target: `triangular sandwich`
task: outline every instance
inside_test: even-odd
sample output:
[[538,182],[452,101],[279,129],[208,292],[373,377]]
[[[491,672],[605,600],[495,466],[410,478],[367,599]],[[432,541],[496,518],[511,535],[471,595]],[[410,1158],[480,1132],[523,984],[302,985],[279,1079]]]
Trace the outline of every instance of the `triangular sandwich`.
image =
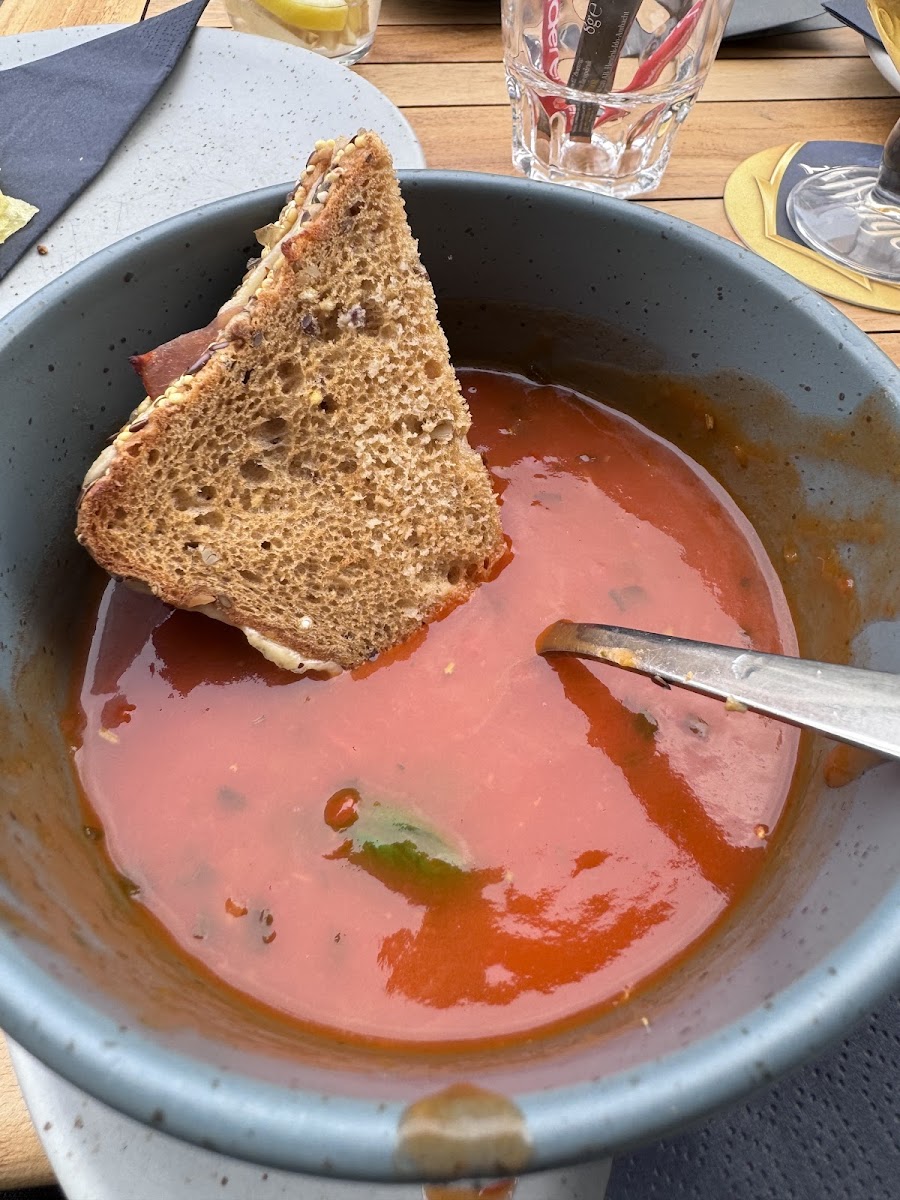
[[450,363],[430,281],[418,258],[388,151],[376,135],[364,131],[351,141],[318,142],[296,190],[275,223],[258,232],[263,257],[251,265],[236,293],[210,325],[137,360],[149,394],[88,472],[79,502],[77,537],[101,566],[180,608],[195,609],[240,628],[258,651],[293,671],[350,669],[400,641],[453,602],[465,598],[505,552],[497,504],[484,463],[465,439],[471,420]]

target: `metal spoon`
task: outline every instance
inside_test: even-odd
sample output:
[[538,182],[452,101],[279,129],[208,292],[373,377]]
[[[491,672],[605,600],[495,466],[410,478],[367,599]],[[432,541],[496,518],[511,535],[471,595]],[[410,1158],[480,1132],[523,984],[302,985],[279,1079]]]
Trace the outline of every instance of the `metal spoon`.
[[900,759],[900,675],[750,651],[613,626],[559,621],[548,628],[536,641],[538,654],[564,653],[608,662],[649,676],[664,686],[675,685],[722,699],[734,710],[750,709],[802,727],[814,729],[838,741],[874,751],[886,757]]

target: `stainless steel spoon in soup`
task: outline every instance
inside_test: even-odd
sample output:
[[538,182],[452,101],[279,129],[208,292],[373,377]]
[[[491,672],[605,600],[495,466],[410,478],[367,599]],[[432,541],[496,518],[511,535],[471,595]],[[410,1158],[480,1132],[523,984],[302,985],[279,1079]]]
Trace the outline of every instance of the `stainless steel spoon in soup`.
[[595,659],[647,675],[663,686],[675,685],[724,700],[727,707],[737,711],[748,709],[823,733],[833,739],[875,752],[886,757],[900,759],[900,675],[751,651],[614,626],[560,620],[537,638],[536,651],[543,655],[559,653]]

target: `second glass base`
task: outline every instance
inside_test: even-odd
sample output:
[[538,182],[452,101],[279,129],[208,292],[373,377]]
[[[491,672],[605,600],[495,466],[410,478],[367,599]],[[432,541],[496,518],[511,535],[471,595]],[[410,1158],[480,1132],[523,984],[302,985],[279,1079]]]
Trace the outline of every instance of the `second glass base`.
[[679,126],[688,114],[699,90],[695,80],[682,90],[648,96],[641,93],[632,96],[616,95],[614,104],[600,95],[593,115],[589,120],[590,138],[575,137],[572,127],[579,114],[581,93],[568,91],[559,83],[549,83],[533,70],[514,62],[506,67],[512,119],[512,156],[514,165],[531,179],[556,183],[617,198],[641,197],[657,189],[665,171]]
[[900,284],[900,208],[878,202],[875,193],[879,170],[871,167],[835,167],[810,175],[795,186],[787,198],[787,215],[798,236],[810,247],[825,257],[875,279]]

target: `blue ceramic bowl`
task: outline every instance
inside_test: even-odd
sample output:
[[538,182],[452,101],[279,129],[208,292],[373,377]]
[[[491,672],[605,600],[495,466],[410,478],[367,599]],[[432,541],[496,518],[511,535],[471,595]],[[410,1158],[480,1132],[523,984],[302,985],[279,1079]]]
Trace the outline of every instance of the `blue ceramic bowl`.
[[[807,745],[787,826],[752,899],[669,981],[601,1021],[562,1036],[500,1051],[405,1056],[324,1043],[246,1009],[133,922],[127,901],[97,868],[97,848],[84,837],[58,717],[66,698],[88,563],[73,539],[73,504],[84,469],[139,396],[126,356],[207,320],[242,272],[254,228],[271,219],[283,188],[212,204],[138,234],[94,256],[0,321],[0,441],[4,458],[0,508],[0,1025],[59,1074],[126,1114],[188,1141],[271,1166],[360,1180],[402,1180],[521,1171],[598,1158],[666,1133],[733,1101],[826,1046],[900,980],[900,773],[887,763],[833,791],[823,787],[824,744]],[[410,216],[459,356],[513,360],[517,351],[557,380],[590,360],[674,374],[700,387],[745,443],[766,448],[741,467],[727,445],[708,461],[754,520],[776,563],[788,541],[800,548],[787,585],[805,654],[898,669],[900,640],[892,549],[900,528],[898,375],[889,360],[829,304],[748,253],[667,215],[573,191],[486,176],[429,172],[402,179]],[[852,606],[819,570],[821,539],[834,543],[857,582]],[[656,409],[665,431],[700,454],[692,426]],[[478,1086],[481,1095],[455,1107],[443,1093],[459,1081]],[[489,314],[526,301],[543,312],[518,311],[503,329]]]

